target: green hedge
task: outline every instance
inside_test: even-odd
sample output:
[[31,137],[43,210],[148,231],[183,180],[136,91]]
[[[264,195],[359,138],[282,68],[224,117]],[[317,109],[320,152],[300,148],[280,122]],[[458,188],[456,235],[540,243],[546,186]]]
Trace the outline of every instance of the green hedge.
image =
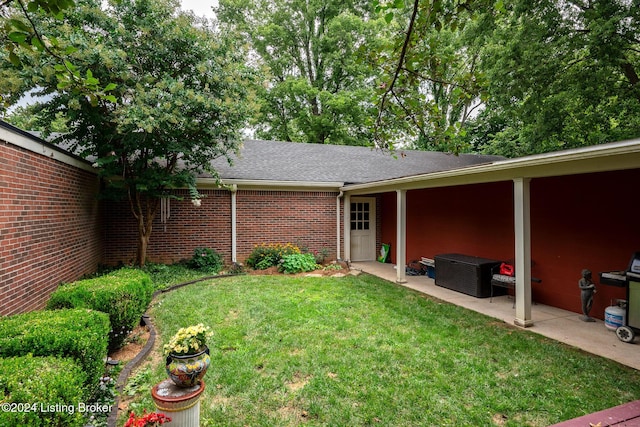
[[140,270],[124,268],[100,277],[84,280],[60,286],[51,296],[46,308],[53,309],[82,307],[104,312],[108,314],[111,324],[111,330],[109,334],[109,349],[114,350],[120,347],[131,330],[137,325],[152,299],[153,293],[153,284],[148,274]]
[[35,356],[52,356],[73,358],[84,370],[86,374],[87,384],[96,385],[104,371],[104,359],[107,355],[107,338],[110,328],[108,316],[104,313],[86,309],[72,309],[68,310],[36,311],[0,318],[0,357],[24,356],[30,353]]
[[0,401],[2,405],[0,412],[0,426],[28,426],[32,427],[51,426],[79,427],[84,425],[83,406],[85,399],[83,392],[87,377],[83,369],[73,359],[50,357],[35,357],[29,355],[20,357],[0,358]]

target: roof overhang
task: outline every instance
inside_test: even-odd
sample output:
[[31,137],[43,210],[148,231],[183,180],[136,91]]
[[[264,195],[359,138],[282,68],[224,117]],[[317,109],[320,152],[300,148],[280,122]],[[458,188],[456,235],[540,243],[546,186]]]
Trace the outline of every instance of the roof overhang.
[[225,187],[235,190],[254,190],[277,191],[304,191],[327,192],[339,192],[340,188],[344,186],[345,182],[316,182],[294,181],[255,180],[235,179],[225,179],[217,180],[213,178],[197,178],[197,185],[199,189],[224,189]]
[[345,185],[339,190],[355,194],[362,194],[414,189],[443,187],[505,181],[521,178],[535,178],[570,175],[640,168],[640,139],[625,141],[537,155],[499,161],[491,163],[456,169],[368,183]]
[[27,150],[64,163],[95,174],[97,174],[96,169],[92,167],[91,163],[40,138],[9,124],[0,120],[0,141],[4,141]]

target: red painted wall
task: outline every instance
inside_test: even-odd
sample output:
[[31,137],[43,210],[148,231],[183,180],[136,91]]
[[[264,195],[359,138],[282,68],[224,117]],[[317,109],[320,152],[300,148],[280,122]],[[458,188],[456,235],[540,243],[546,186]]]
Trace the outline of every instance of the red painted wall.
[[[510,183],[497,183],[408,191],[407,196],[407,260],[419,259],[423,256],[430,258],[443,253],[459,253],[491,258],[513,258],[513,197]],[[392,261],[395,262],[396,220],[396,193],[385,193],[382,198],[381,208],[382,226],[382,243],[392,242]]]
[[623,289],[599,284],[598,277],[599,272],[626,268],[633,252],[640,251],[640,228],[637,223],[639,202],[637,187],[640,182],[640,169],[635,170],[570,176],[562,178],[549,178],[533,180],[531,184],[532,201],[531,206],[532,226],[532,255],[536,263],[536,275],[545,280],[536,293],[537,301],[577,312],[581,311],[578,284],[582,268],[590,269],[598,286],[591,315],[603,319],[605,309],[613,299],[627,297]]
[[101,258],[100,219],[96,195],[99,187],[96,175],[47,157],[5,142],[0,141],[0,315],[8,315],[43,308],[50,295],[60,283],[73,281],[96,270]]
[[[639,201],[633,199],[640,176],[640,170],[625,171],[536,179],[531,181],[531,206],[532,276],[542,279],[542,284],[532,284],[534,301],[576,312],[581,311],[578,283],[583,268],[590,269],[598,286],[591,315],[600,318],[604,318],[604,310],[613,299],[626,297],[624,289],[598,284],[598,272],[626,268],[632,253],[640,250],[640,229],[637,225]],[[433,258],[437,254],[453,252],[501,260],[514,259],[513,184],[509,182],[408,191],[407,196],[407,260],[418,259],[422,256]],[[383,194],[380,209],[382,225],[382,241],[392,243],[392,261],[395,256],[396,193]]]
[[[252,191],[240,190],[237,194],[237,260],[243,262],[258,243],[296,243],[313,251],[328,250],[330,259],[336,259],[336,193],[287,191]],[[219,252],[227,263],[231,263],[231,192],[219,190],[203,190],[204,197],[200,207],[194,207],[185,192],[179,192],[178,196],[185,197],[184,201],[170,200],[170,216],[165,226],[156,218],[148,251],[148,261],[170,263],[191,258],[196,247],[209,247]],[[127,203],[104,202],[105,219],[104,236],[106,245],[104,262],[108,264],[130,263],[135,259],[137,231]]]

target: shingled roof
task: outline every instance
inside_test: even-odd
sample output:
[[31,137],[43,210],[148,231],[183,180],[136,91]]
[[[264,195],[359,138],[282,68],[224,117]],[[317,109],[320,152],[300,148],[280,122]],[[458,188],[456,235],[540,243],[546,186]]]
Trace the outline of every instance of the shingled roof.
[[264,181],[321,182],[340,182],[346,184],[364,183],[428,173],[462,168],[475,165],[490,163],[505,158],[498,156],[464,154],[456,155],[438,152],[403,150],[396,152],[395,156],[387,152],[366,147],[330,145],[256,140],[246,140],[241,147],[238,156],[232,156],[233,164],[229,165],[226,159],[219,158],[211,163],[223,179],[236,179]]
[[[367,147],[315,144],[291,142],[256,140],[249,139],[241,144],[238,154],[231,156],[232,165],[224,158],[215,159],[211,163],[223,180],[244,180],[269,182],[362,184],[435,172],[447,171],[504,160],[501,156],[466,154],[455,155],[447,153],[411,150],[398,150],[395,154]],[[26,132],[0,121],[0,125],[33,137],[40,138],[40,132]],[[58,143],[57,147],[68,151],[69,144]],[[206,174],[201,174],[198,178],[211,178]]]

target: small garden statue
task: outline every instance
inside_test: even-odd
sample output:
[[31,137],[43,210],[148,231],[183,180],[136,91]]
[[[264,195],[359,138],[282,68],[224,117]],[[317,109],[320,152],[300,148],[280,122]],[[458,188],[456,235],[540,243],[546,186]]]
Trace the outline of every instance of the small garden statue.
[[592,307],[593,303],[593,297],[596,292],[596,287],[592,279],[592,272],[587,269],[582,269],[582,277],[579,281],[579,287],[581,291],[581,300],[583,316],[581,316],[581,320],[588,322],[595,322],[595,320],[588,315]]

